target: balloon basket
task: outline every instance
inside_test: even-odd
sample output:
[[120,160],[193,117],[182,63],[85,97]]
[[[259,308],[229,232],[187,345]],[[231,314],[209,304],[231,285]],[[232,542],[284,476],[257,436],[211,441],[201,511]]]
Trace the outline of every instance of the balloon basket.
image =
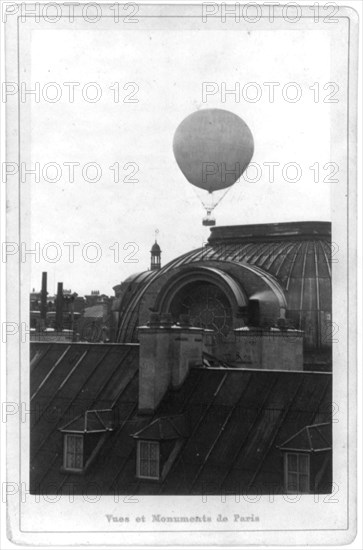
[[213,218],[208,216],[204,218],[203,217],[202,224],[204,226],[215,226],[216,224],[216,220]]

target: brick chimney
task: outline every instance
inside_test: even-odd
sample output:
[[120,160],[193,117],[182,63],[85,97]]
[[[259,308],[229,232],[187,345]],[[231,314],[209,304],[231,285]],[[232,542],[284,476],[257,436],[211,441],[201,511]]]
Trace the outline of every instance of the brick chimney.
[[56,329],[61,331],[63,328],[63,313],[64,303],[63,288],[63,284],[62,282],[58,282],[57,288],[56,305],[56,315],[55,319]]
[[236,362],[239,367],[255,369],[276,370],[303,370],[303,331],[279,328],[273,328],[265,330],[253,327],[242,327],[234,330],[236,341],[236,354],[238,359]]
[[40,316],[42,325],[44,327],[46,326],[47,306],[47,272],[42,272],[42,276],[41,297],[41,312]]
[[171,316],[167,314],[160,317],[157,313],[151,313],[149,325],[139,327],[138,331],[140,346],[139,389],[139,412],[146,414],[154,412],[166,392],[170,388],[176,389],[182,385],[192,365],[202,365],[202,354],[204,347],[204,329],[190,326],[187,319],[182,319],[179,325],[172,324]]

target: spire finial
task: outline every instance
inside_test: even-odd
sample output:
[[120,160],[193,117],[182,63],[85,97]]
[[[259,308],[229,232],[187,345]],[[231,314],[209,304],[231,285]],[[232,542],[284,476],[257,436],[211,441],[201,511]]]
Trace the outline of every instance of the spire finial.
[[155,242],[157,242],[157,235],[159,234],[159,230],[157,227],[155,230]]

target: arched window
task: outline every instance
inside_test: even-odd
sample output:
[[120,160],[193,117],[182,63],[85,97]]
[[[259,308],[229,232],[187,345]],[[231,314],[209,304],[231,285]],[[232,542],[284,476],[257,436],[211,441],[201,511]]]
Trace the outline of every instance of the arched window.
[[209,282],[197,281],[186,285],[177,293],[172,302],[170,308],[175,323],[179,320],[180,315],[188,315],[193,326],[214,330],[217,337],[226,337],[231,331],[233,327],[233,320],[232,309],[228,299],[224,292],[217,286]]

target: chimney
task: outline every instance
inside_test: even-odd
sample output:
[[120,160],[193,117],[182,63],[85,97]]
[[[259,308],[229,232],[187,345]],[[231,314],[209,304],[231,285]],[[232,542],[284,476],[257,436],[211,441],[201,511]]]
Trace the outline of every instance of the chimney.
[[150,414],[154,412],[165,394],[169,388],[178,389],[183,383],[192,365],[202,365],[204,329],[193,327],[185,323],[181,326],[173,324],[169,314],[160,316],[154,313],[150,317],[150,323],[146,326],[141,326],[138,331],[140,346],[139,389],[139,413]]
[[56,307],[56,315],[55,319],[56,329],[61,331],[63,328],[63,306],[64,302],[63,291],[63,284],[62,282],[58,282],[57,288]]
[[242,327],[234,330],[236,341],[236,354],[239,359],[237,366],[248,369],[281,370],[303,370],[303,331],[298,330],[288,329],[284,327],[267,329],[252,327]]
[[42,272],[42,276],[41,297],[41,312],[40,316],[42,321],[43,326],[45,326],[46,322],[47,310],[47,272]]

